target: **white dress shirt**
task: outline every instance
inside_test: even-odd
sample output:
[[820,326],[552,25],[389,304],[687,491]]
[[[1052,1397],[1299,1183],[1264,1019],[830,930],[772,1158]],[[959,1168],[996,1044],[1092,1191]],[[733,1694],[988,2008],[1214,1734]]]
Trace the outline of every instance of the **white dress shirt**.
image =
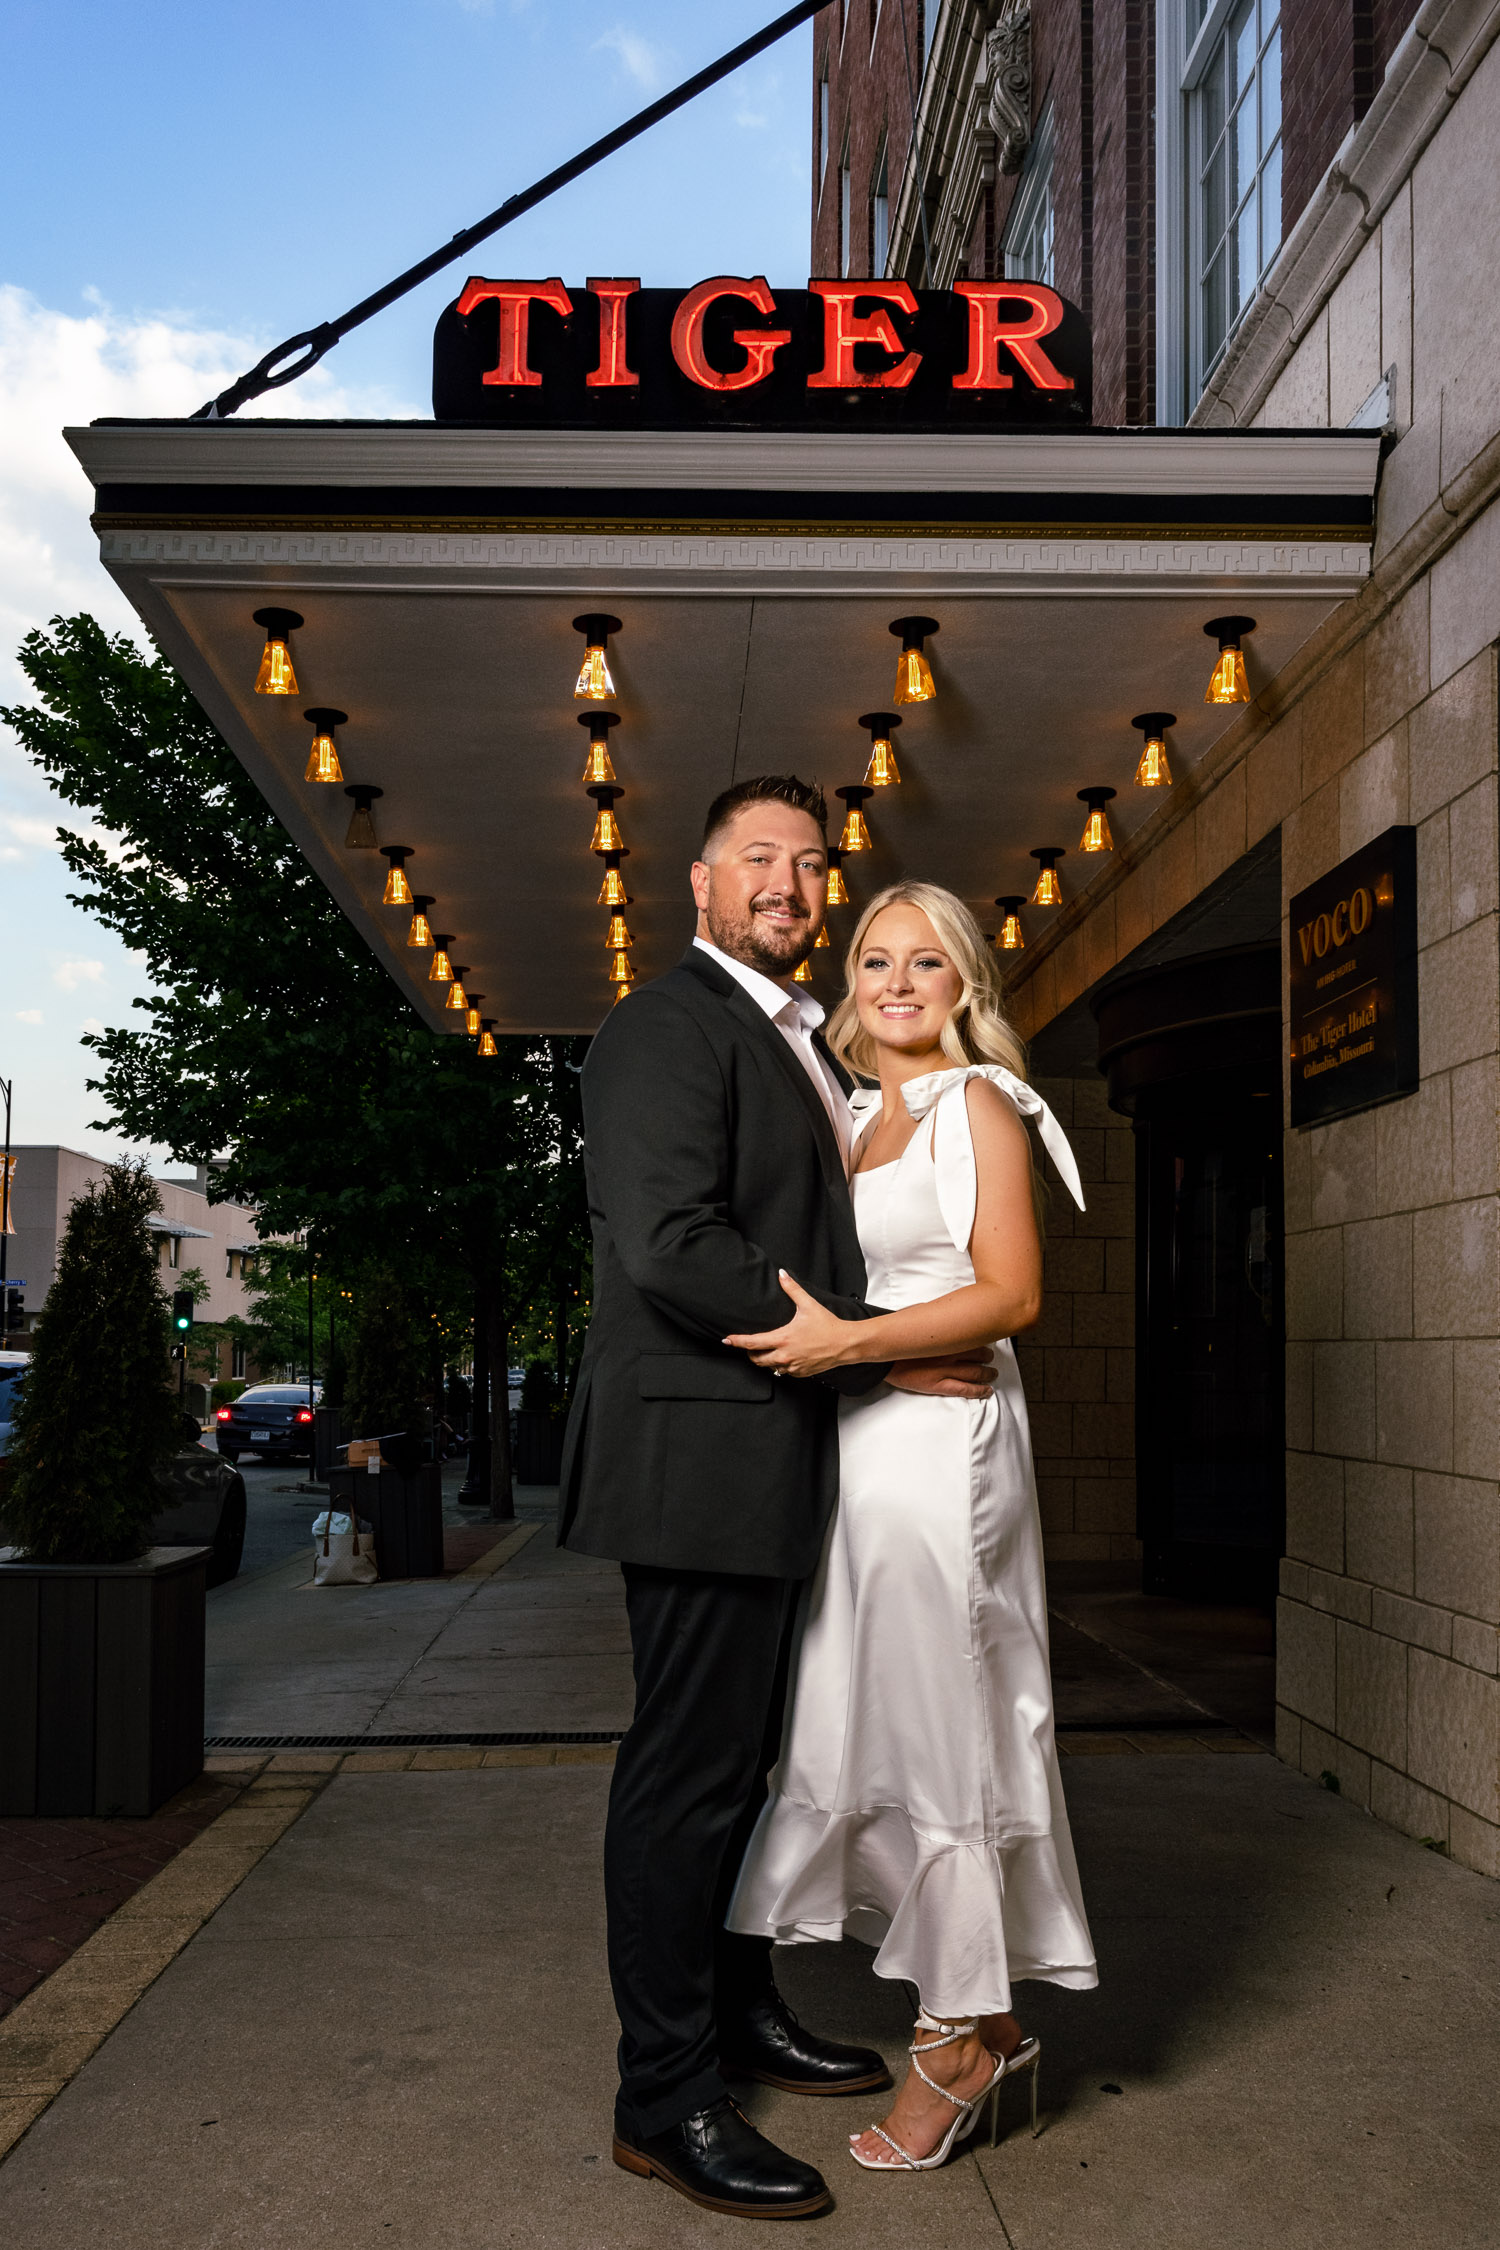
[[853,1138],[853,1122],[845,1093],[814,1043],[814,1035],[826,1019],[823,1007],[801,988],[789,992],[771,978],[732,957],[699,936],[692,941],[734,978],[779,1030],[818,1092],[833,1126],[846,1172]]

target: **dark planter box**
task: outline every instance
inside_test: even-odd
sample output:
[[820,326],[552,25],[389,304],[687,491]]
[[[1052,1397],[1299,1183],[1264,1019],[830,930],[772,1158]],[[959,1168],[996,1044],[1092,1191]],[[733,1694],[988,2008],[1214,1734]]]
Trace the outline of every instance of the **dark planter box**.
[[444,1568],[441,1471],[438,1463],[419,1463],[406,1473],[382,1458],[378,1476],[371,1476],[364,1467],[335,1466],[329,1473],[330,1507],[372,1524],[379,1579],[402,1579],[440,1576]]
[[565,1417],[548,1409],[522,1408],[514,1415],[516,1433],[514,1471],[515,1482],[526,1485],[556,1485],[560,1480]]
[[0,1560],[0,1816],[147,1816],[202,1772],[204,1742],[205,1548],[155,1547],[137,1561],[114,1566],[64,1566]]

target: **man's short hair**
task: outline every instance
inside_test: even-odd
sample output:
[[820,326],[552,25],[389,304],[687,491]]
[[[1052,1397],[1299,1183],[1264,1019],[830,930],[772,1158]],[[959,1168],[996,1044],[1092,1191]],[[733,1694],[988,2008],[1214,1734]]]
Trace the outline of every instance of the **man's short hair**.
[[826,831],[827,807],[822,790],[816,783],[808,784],[793,775],[764,775],[745,779],[720,793],[710,805],[705,820],[702,851],[706,859],[711,844],[746,806],[763,802],[780,802],[809,815],[821,830]]

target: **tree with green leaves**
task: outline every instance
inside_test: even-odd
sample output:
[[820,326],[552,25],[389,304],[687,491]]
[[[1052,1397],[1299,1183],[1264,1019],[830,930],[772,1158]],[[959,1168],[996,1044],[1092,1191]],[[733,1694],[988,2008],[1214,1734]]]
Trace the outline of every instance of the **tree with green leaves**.
[[502,1367],[515,1307],[544,1293],[553,1304],[578,1298],[588,1256],[576,1073],[586,1041],[504,1038],[497,1059],[480,1059],[466,1038],[432,1032],[344,917],[172,668],[83,614],[27,635],[19,659],[38,700],[0,712],[54,788],[107,834],[59,831],[64,861],[81,886],[71,897],[142,955],[158,991],[133,1005],[145,1020],[92,1035],[107,1124],[196,1164],[227,1150],[214,1193],[256,1208],[263,1234],[305,1236],[321,1268],[339,1281],[375,1258],[399,1267],[407,1293],[431,1315],[460,1289],[484,1296],[491,1351]]
[[39,1320],[14,1422],[5,1518],[13,1540],[35,1563],[100,1565],[128,1560],[145,1550],[147,1526],[163,1504],[155,1473],[181,1444],[179,1409],[168,1384],[169,1305],[157,1275],[155,1248],[145,1220],[160,1208],[159,1194],[143,1165],[122,1160],[73,1202],[59,1248],[56,1276]]

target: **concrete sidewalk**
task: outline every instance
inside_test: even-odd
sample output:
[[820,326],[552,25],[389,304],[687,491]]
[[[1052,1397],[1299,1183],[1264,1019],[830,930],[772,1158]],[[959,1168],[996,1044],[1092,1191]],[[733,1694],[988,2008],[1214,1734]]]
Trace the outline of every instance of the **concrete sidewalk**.
[[[9,2250],[220,2250],[355,2250],[386,2239],[409,2250],[489,2250],[499,2244],[654,2250],[747,2239],[744,2223],[710,2215],[609,2163],[614,2025],[605,1974],[599,1858],[610,1752],[539,1749],[372,1752],[303,1760],[322,1793],[291,1809],[298,1757],[275,1758],[231,1822],[277,1836],[0,2166],[0,2235]],[[1005,2141],[920,2178],[863,2175],[843,2154],[846,2135],[880,2113],[870,2102],[808,2102],[749,2088],[745,2106],[779,2140],[822,2165],[839,2199],[816,2239],[871,2250],[992,2243],[1018,2250],[1491,2250],[1500,2186],[1492,2092],[1500,2066],[1500,1891],[1387,1829],[1242,1741],[1242,1755],[1208,1755],[1188,1729],[1155,1732],[1078,1734],[1064,1770],[1102,1974],[1097,1994],[1022,1988],[1022,2014],[1043,2039],[1043,2137],[1030,2141],[1017,2094]],[[289,1589],[263,1613],[299,1635],[292,1604],[331,1620],[337,1667],[302,1640],[272,1732],[359,1708],[370,1732],[423,1732],[437,1715],[485,1730],[607,1725],[628,1691],[614,1575],[558,1554],[544,1530],[480,1585],[382,1589],[387,1611],[337,1613]],[[910,2022],[902,1991],[873,1979],[866,1950],[852,1945],[783,1953],[782,1985],[808,2021],[880,2045],[897,2064]],[[230,1614],[216,1634],[225,1682],[257,1679],[247,1624]],[[1129,1701],[1118,1656],[1089,1684],[1088,1637],[1079,1632],[1074,1697]]]

